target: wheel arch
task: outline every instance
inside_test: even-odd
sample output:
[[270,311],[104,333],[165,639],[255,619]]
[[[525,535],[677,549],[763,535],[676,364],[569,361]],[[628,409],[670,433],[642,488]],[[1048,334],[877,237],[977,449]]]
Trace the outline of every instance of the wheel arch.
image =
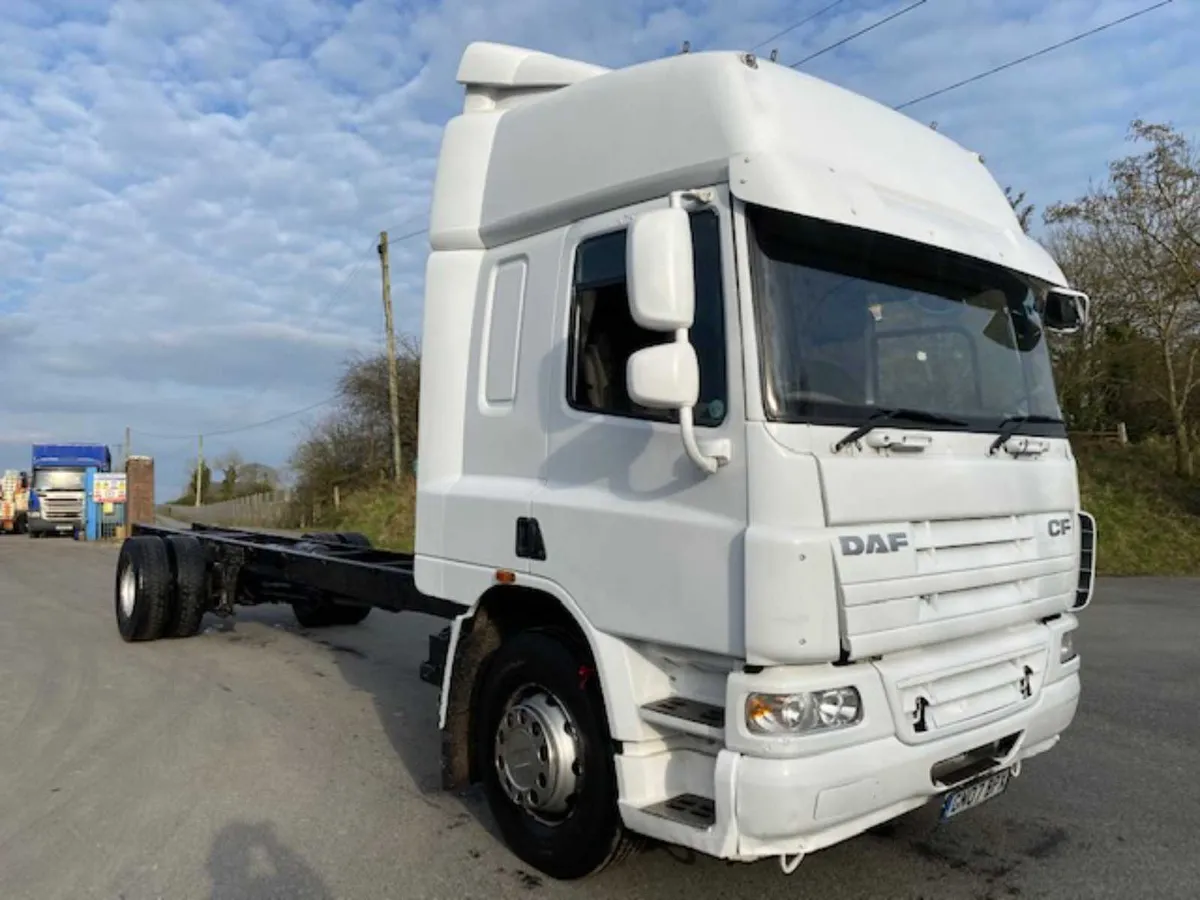
[[634,676],[638,664],[647,665],[625,642],[596,630],[570,596],[555,584],[525,577],[521,585],[496,585],[485,591],[471,608],[453,622],[443,678],[439,713],[443,788],[455,791],[477,780],[475,761],[472,757],[475,702],[478,692],[478,677],[490,655],[508,635],[530,630],[550,630],[566,639],[583,656],[599,684],[609,731],[614,743],[653,736],[639,716]]

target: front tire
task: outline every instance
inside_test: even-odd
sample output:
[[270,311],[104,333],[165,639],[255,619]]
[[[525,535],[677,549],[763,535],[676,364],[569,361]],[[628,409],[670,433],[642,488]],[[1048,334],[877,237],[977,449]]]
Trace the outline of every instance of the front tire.
[[624,829],[618,810],[615,767],[602,696],[585,656],[552,633],[531,630],[504,640],[480,675],[479,720],[474,730],[477,760],[489,807],[508,846],[523,861],[556,879],[569,880],[590,876],[631,851],[636,845]]

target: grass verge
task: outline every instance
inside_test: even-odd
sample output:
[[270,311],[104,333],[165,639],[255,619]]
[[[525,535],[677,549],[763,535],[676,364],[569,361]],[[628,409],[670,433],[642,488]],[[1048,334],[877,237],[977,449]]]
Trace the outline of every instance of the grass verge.
[[1109,446],[1078,449],[1083,507],[1098,519],[1098,569],[1102,575],[1127,575],[1200,576],[1200,481],[1174,475],[1170,446],[1156,441],[1125,447]]

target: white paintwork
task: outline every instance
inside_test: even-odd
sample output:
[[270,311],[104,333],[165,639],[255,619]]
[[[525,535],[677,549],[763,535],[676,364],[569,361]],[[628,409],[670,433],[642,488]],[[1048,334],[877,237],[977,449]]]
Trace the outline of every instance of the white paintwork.
[[[1077,625],[1071,610],[1079,566],[1078,533],[1051,536],[1050,522],[1080,514],[1075,464],[1067,441],[1015,436],[991,454],[996,435],[887,426],[836,452],[848,428],[766,422],[744,211],[747,202],[886,233],[987,260],[1063,287],[1063,274],[1043,249],[1024,235],[1003,193],[974,152],[872,101],[781,66],[731,53],[687,54],[614,71],[517,48],[473,43],[459,66],[466,102],[443,136],[431,216],[421,383],[416,576],[421,591],[463,604],[465,619],[506,569],[521,586],[554,597],[578,624],[594,652],[613,737],[623,743],[616,763],[622,818],[634,830],[722,857],[744,859],[817,850],[930,800],[932,763],[1021,731],[1008,763],[1047,751],[1075,716],[1080,658],[1059,665],[1060,636]],[[706,207],[717,216],[721,289],[726,371],[719,424],[679,424],[591,413],[568,402],[573,282],[580,243],[625,229],[640,321],[664,329],[680,324],[680,298],[694,290],[666,220]],[[847,730],[801,737],[751,735],[742,721],[747,692],[791,692],[844,686],[860,690],[865,718]],[[693,371],[668,345],[627,359],[626,375],[647,407],[694,395]],[[701,830],[652,815],[645,808],[684,791],[712,799],[715,823]],[[674,695],[724,708],[724,726],[682,723],[640,707]],[[516,556],[515,522],[536,517],[547,544],[544,561]],[[847,553],[843,543],[872,536],[889,552]],[[928,731],[911,726],[918,702],[927,703]],[[633,223],[663,256],[641,254]],[[460,619],[453,627],[450,659],[459,646]]]
[[630,308],[635,322],[642,327],[653,331],[670,332],[691,327],[694,319],[695,287],[693,273],[692,238],[687,213],[682,207],[655,210],[638,217],[628,230],[627,254],[630,277],[628,288]]
[[698,400],[700,373],[695,351],[691,344],[676,341],[645,348],[630,356],[627,365],[628,388],[630,397],[639,404],[652,408],[671,409],[693,406]]

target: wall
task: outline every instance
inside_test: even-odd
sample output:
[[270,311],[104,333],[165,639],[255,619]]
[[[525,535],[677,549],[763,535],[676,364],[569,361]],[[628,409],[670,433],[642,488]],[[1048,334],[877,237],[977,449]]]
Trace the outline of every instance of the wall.
[[127,482],[127,496],[126,527],[136,524],[154,524],[156,520],[154,488],[154,458],[143,456],[131,456],[125,463]]

